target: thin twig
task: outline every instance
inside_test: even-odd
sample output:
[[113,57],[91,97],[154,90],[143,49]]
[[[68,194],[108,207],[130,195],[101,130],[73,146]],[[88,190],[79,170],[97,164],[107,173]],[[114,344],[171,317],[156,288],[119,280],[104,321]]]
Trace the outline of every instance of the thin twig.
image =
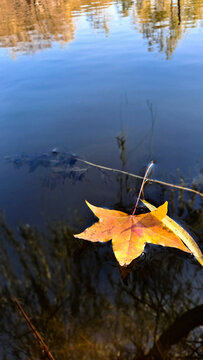
[[35,328],[21,306],[16,298],[12,298],[13,301],[17,307],[19,311],[26,321],[33,334],[37,340],[39,344],[46,356],[49,360],[55,360],[51,353],[50,352],[47,346],[44,342],[41,336]]
[[80,335],[80,336],[86,343],[97,351],[97,349],[96,345],[89,341],[84,335]]
[[[82,162],[88,165],[105,170],[120,173],[136,178],[140,179],[144,179],[144,177],[122,170],[117,169],[104,166],[93,163],[83,159],[77,158],[77,160]],[[181,186],[154,179],[152,179],[146,178],[145,181],[153,182],[156,183],[167,186],[177,189],[179,189],[190,192],[194,193],[202,197],[203,197],[203,193],[200,192],[196,190],[186,187]]]

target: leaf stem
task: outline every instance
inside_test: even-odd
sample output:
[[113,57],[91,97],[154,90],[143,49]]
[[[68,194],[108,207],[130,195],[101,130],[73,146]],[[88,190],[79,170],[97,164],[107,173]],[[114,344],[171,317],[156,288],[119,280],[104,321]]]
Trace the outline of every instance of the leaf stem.
[[133,215],[134,215],[139,201],[140,199],[141,194],[144,186],[147,175],[149,172],[154,163],[155,162],[151,161],[146,170],[142,183],[140,188],[139,195],[138,195],[134,210],[132,214]]

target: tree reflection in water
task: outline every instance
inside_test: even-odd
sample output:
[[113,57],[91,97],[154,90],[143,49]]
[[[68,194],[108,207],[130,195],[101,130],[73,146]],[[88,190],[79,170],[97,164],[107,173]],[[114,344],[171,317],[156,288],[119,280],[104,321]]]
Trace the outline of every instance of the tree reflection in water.
[[122,17],[129,17],[147,41],[149,51],[157,50],[165,53],[167,58],[169,59],[186,30],[196,26],[199,20],[203,18],[203,0],[179,0],[175,1],[165,0],[160,1],[150,0],[101,0],[97,1],[91,0],[28,0],[1,0],[0,17],[0,46],[10,48],[14,57],[18,51],[28,53],[32,53],[42,49],[51,47],[54,41],[60,42],[62,46],[74,39],[77,30],[79,16],[84,15],[86,19],[94,29],[100,29],[107,34],[110,32],[110,25],[114,17],[113,5],[114,5]]
[[[54,224],[45,234],[28,226],[20,226],[18,234],[14,234],[2,216],[0,228],[0,274],[1,280],[0,325],[2,354],[0,359],[44,359],[43,355],[23,319],[19,315],[11,300],[12,295],[18,298],[34,325],[41,334],[56,359],[187,359],[202,359],[202,337],[200,325],[203,325],[203,307],[202,298],[203,288],[202,269],[192,257],[175,250],[159,247],[147,246],[145,259],[136,261],[127,279],[122,279],[110,246],[96,245],[73,238],[72,231],[69,226],[61,223]],[[193,196],[186,201],[180,196],[177,212],[183,207],[190,210],[184,219],[189,224],[192,220],[193,230],[198,237],[202,239],[202,205],[195,209]],[[123,269],[122,274],[124,278],[128,269]]]

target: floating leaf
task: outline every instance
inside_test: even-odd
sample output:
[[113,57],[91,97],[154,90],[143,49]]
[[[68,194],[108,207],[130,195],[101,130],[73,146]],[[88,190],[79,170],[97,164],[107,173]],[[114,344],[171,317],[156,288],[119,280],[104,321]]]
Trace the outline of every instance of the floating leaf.
[[86,202],[89,207],[99,220],[99,221],[94,224],[83,232],[79,234],[75,235],[75,237],[80,238],[94,242],[106,242],[112,239],[113,251],[120,265],[123,266],[130,264],[133,260],[142,254],[146,243],[151,243],[164,246],[174,247],[187,252],[191,252],[182,242],[176,234],[163,224],[162,220],[166,217],[168,204],[167,202],[155,210],[147,214],[135,215],[129,215],[123,212],[96,207]]
[[[176,222],[168,216],[166,216],[162,219],[162,223],[180,238],[193,254],[199,263],[203,266],[203,254],[194,240],[188,232]],[[149,210],[152,211],[156,210],[157,208],[145,200],[141,200]]]

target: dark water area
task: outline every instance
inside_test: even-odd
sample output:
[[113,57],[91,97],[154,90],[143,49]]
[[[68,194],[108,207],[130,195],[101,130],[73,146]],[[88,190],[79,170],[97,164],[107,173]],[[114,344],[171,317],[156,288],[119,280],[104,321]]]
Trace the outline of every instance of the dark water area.
[[[42,336],[56,360],[69,359],[203,359],[203,269],[192,256],[178,250],[150,245],[146,246],[144,254],[134,262],[129,269],[119,267],[114,256],[111,244],[94,244],[73,238],[73,234],[81,231],[96,220],[85,204],[85,199],[96,205],[132,213],[141,183],[141,179],[95,166],[91,163],[143,176],[150,161],[155,161],[150,178],[203,191],[203,100],[203,0],[156,1],[150,0],[105,0],[2,0],[0,6],[0,207],[2,215],[0,222],[0,360],[46,359],[11,299],[13,295],[17,298]],[[203,249],[203,216],[202,197],[197,194],[148,181],[144,189],[145,198],[157,207],[167,200],[169,204],[169,215],[193,235],[200,248]],[[139,211],[144,211],[140,204]]]

